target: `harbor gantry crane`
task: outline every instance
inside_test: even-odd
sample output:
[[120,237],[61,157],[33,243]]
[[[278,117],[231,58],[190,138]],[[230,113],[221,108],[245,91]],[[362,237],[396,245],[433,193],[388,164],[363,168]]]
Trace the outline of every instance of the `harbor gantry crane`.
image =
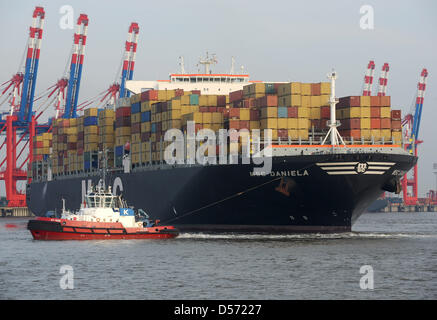
[[[419,132],[422,113],[426,83],[428,75],[428,71],[424,68],[421,72],[420,79],[417,88],[417,94],[414,107],[414,114],[411,112],[405,116],[402,122],[405,149],[411,154],[417,155],[418,146],[424,141],[419,140]],[[413,168],[412,172],[412,177],[409,177],[407,172],[402,179],[403,195],[404,205],[416,205],[418,200],[418,163]]]
[[[44,132],[48,130],[48,125],[38,125],[35,118],[33,110],[34,97],[43,31],[45,12],[42,7],[36,7],[33,13],[33,22],[30,28],[28,41],[26,50],[24,71],[20,65],[19,72],[12,77],[12,79],[4,83],[6,87],[1,93],[7,97],[1,103],[9,102],[10,107],[9,112],[3,113],[0,122],[0,134],[7,134],[4,141],[0,147],[0,151],[6,144],[6,155],[0,166],[0,180],[5,180],[6,194],[9,207],[23,207],[26,205],[25,194],[18,192],[17,187],[17,181],[30,181],[24,166],[32,162],[33,152],[33,138],[37,132]],[[25,150],[28,144],[28,155],[19,167],[18,161]],[[16,155],[21,142],[21,151]],[[6,169],[2,168],[6,162]]]
[[381,73],[379,80],[379,85],[378,96],[384,96],[386,95],[388,79],[389,69],[389,64],[385,62],[382,68]]
[[368,65],[366,73],[364,79],[363,93],[361,94],[364,96],[371,96],[371,92],[372,88],[374,71],[375,67],[375,64],[373,60],[371,60]]
[[132,80],[134,71],[139,32],[138,23],[132,22],[129,27],[127,39],[125,43],[124,57],[121,65],[122,71],[117,73],[116,79],[120,79],[120,82],[115,81],[108,89],[102,92],[92,99],[85,101],[77,107],[78,112],[84,109],[88,106],[94,103],[98,104],[100,106],[109,104],[115,106],[117,99],[119,98],[130,97],[130,92],[126,88],[126,80]]
[[83,65],[89,20],[87,14],[81,14],[77,20],[76,31],[73,37],[73,44],[70,59],[65,69],[63,77],[56,82],[56,84],[47,89],[47,92],[42,94],[39,99],[46,97],[46,99],[43,103],[39,105],[39,109],[42,109],[36,117],[37,120],[48,107],[55,105],[55,118],[63,117],[65,118],[76,117],[76,111],[79,93]]

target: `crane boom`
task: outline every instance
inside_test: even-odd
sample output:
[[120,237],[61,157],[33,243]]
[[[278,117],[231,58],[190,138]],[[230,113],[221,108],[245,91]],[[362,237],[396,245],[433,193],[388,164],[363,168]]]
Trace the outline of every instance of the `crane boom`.
[[126,80],[132,80],[133,76],[135,62],[139,31],[139,27],[137,23],[133,22],[129,28],[128,35],[125,47],[125,58],[123,64],[123,69],[121,79],[119,98],[130,97],[130,92],[125,89]]
[[382,68],[381,73],[379,80],[379,87],[378,96],[386,96],[388,78],[389,68],[389,64],[385,62]]
[[18,116],[18,121],[27,123],[31,122],[33,101],[36,83],[41,44],[43,31],[45,12],[42,7],[36,7],[33,14],[33,23],[31,28],[30,26],[30,33],[27,51],[27,55],[23,80],[22,94],[21,99],[20,108]]
[[70,74],[68,82],[67,91],[67,95],[65,107],[64,118],[76,118],[77,105],[79,93],[85,50],[87,34],[88,24],[89,20],[87,14],[80,14],[80,15],[77,21],[76,30],[74,37],[73,51],[71,61],[70,70]]
[[373,60],[371,60],[368,65],[365,77],[364,78],[363,96],[370,96],[373,82],[373,78],[375,66],[375,64]]

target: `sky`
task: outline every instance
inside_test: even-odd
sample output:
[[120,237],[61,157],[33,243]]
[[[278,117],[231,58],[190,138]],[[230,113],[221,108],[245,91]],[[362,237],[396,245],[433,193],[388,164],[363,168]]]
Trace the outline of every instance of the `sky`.
[[[18,70],[25,47],[32,13],[35,6],[44,6],[46,14],[36,92],[44,91],[62,77],[70,55],[74,30],[59,27],[64,15],[59,9],[67,4],[73,8],[75,21],[80,13],[89,14],[89,25],[86,52],[79,101],[87,100],[108,88],[115,80],[123,54],[123,48],[130,22],[138,22],[140,29],[134,80],[168,79],[169,74],[179,71],[178,56],[184,56],[186,71],[197,71],[196,65],[200,56],[204,56],[206,51],[217,54],[218,63],[212,71],[225,72],[230,70],[232,55],[236,60],[236,70],[242,65],[252,80],[317,82],[326,81],[326,74],[334,68],[338,72],[337,96],[361,95],[365,70],[370,59],[376,61],[375,82],[379,76],[383,63],[388,62],[390,66],[387,94],[391,96],[392,108],[402,110],[404,114],[411,112],[421,69],[425,67],[429,73],[419,138],[424,140],[419,152],[419,193],[423,195],[431,189],[436,189],[437,178],[433,173],[433,163],[437,163],[437,82],[434,75],[437,71],[437,2],[433,0],[413,1],[393,1],[309,0],[301,1],[217,0],[151,1],[140,0],[106,1],[61,0],[39,1],[22,0],[18,1],[0,1],[0,10],[3,14],[0,23],[0,34],[2,41],[0,52],[0,84],[8,80]],[[364,15],[359,9],[366,5],[372,6],[374,15],[373,29],[362,29],[359,23]],[[0,181],[0,194],[4,194],[4,184]],[[0,111],[6,111],[6,107],[2,106]]]

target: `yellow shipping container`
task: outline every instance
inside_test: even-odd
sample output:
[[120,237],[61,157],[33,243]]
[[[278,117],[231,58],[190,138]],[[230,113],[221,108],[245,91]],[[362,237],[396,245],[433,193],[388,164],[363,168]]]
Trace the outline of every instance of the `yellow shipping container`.
[[369,107],[371,106],[370,101],[370,96],[361,96],[360,99],[360,106],[363,107]]
[[163,122],[167,121],[168,119],[168,113],[169,112],[165,111],[161,113],[161,117],[160,121]]
[[199,106],[208,106],[208,96],[206,95],[200,95],[199,98]]
[[312,109],[314,107],[320,107],[321,105],[321,100],[320,96],[311,96],[311,105]]
[[68,136],[67,137],[67,143],[76,143],[77,141],[77,136],[75,135],[70,135]]
[[[265,108],[261,108],[261,119],[273,118],[277,118],[278,114],[277,107],[263,107]],[[240,111],[241,113],[241,110]]]
[[328,97],[331,93],[331,83],[329,82],[321,82],[321,95],[328,95]]
[[98,122],[99,127],[102,126],[107,126],[111,125],[112,126],[115,120],[114,118],[108,117],[104,117],[106,118],[99,119]]
[[181,98],[180,100],[180,104],[185,106],[186,105],[190,105],[190,95],[186,94],[190,92],[184,92],[184,95],[179,98]]
[[141,123],[141,130],[142,134],[144,132],[150,132],[151,128],[151,122],[145,122]]
[[[85,109],[84,114],[85,117],[97,117],[98,115],[98,108],[87,108],[89,109]],[[70,119],[70,121],[72,120],[74,119]]]
[[288,129],[288,137],[293,140],[297,140],[299,137],[299,131],[300,130],[292,128],[294,129]]
[[296,118],[288,118],[287,121],[287,129],[298,129],[298,119]]
[[302,94],[301,99],[301,106],[304,107],[309,107],[307,108],[311,107],[311,96],[307,95],[309,96],[303,96]]
[[131,115],[131,123],[137,123],[141,122],[141,113],[135,113]]
[[391,129],[381,129],[381,138],[385,139],[384,140],[384,142],[388,142],[392,140]]
[[250,109],[246,108],[241,108],[240,111],[240,120],[247,121],[251,120],[250,119]]
[[181,120],[177,119],[173,120],[168,120],[167,123],[167,130],[172,129],[181,129],[182,125],[181,127]]
[[361,136],[366,140],[370,140],[371,138],[371,130],[369,128],[363,129],[362,127],[361,132]]
[[91,143],[85,144],[84,149],[85,152],[96,151],[98,151],[98,144],[96,141],[95,143]]
[[291,107],[295,106],[297,107],[301,106],[301,95],[293,94],[295,95],[287,95],[279,97],[278,102],[279,103],[278,105],[282,107]]
[[376,140],[374,141],[379,141],[381,138],[381,130],[379,129],[371,129],[371,137],[372,137]]
[[134,94],[136,95],[132,95],[130,98],[130,102],[131,104],[140,102],[141,100],[141,94]]
[[128,142],[130,142],[131,138],[130,134],[129,136],[117,136],[116,139],[116,146],[122,146],[126,144]]
[[85,144],[94,143],[98,143],[98,141],[99,137],[96,135],[85,135],[84,140]]
[[177,110],[171,110],[167,111],[167,120],[172,120],[181,119],[181,110],[179,109]]
[[113,125],[106,125],[104,126],[99,126],[98,133],[99,131],[99,135],[103,135],[112,134],[113,136],[114,132],[114,128]]
[[130,136],[131,134],[131,127],[118,127],[120,128],[116,128],[115,135],[118,136]]
[[391,108],[389,107],[381,107],[381,118],[390,118],[391,116]]
[[301,95],[301,83],[299,82],[292,82],[290,83],[282,84],[278,86],[278,91],[277,89],[278,97],[280,97],[288,95]]
[[361,107],[361,118],[370,118],[371,116],[371,107]]
[[359,118],[361,117],[361,108],[359,107],[351,107],[342,109],[342,119]]
[[278,123],[277,118],[267,118],[265,119],[261,119],[260,123],[261,129],[265,129],[268,128],[273,129],[277,129]]
[[401,145],[402,143],[403,138],[402,137],[402,132],[400,131],[393,131],[391,132],[393,141],[396,144]]
[[251,130],[256,129],[260,129],[260,121],[250,121],[249,124],[249,129]]
[[[181,108],[181,99],[177,99],[180,97],[176,98],[174,98],[167,103],[167,110],[180,110]],[[184,97],[188,97],[190,96],[186,96]]]
[[330,95],[321,95],[320,98],[320,106],[330,106]]
[[361,130],[366,129],[370,129],[371,127],[371,119],[369,118],[361,118],[360,120]]
[[280,129],[288,129],[288,119],[286,118],[278,118],[277,123],[278,123],[277,128]]
[[299,138],[302,140],[308,140],[309,138],[309,132],[307,128],[305,129],[299,129]]
[[320,107],[314,107],[310,109],[311,111],[310,115],[310,119],[315,120],[317,120],[321,118],[321,111]]
[[208,112],[203,112],[202,119],[203,124],[211,124],[212,122],[212,113]]
[[99,143],[107,143],[105,144],[114,143],[115,141],[115,136],[113,135],[102,135],[100,136],[99,137]]
[[304,129],[308,130],[310,126],[310,122],[309,119],[303,118],[298,118],[298,129]]
[[141,133],[135,133],[137,134],[132,134],[131,137],[131,142],[133,143],[137,143],[141,142]]
[[[223,113],[219,112],[213,112],[212,115],[212,123],[215,124],[222,124],[224,120],[223,119]],[[241,114],[241,112],[242,108],[240,111],[240,116]]]
[[300,107],[298,107],[298,118],[309,118],[310,116],[310,108]]
[[92,125],[94,126],[86,126],[84,129],[85,136],[90,135],[98,135],[98,126]]
[[311,83],[301,83],[301,95],[304,96],[311,96]]
[[217,95],[207,95],[208,106],[217,106]]

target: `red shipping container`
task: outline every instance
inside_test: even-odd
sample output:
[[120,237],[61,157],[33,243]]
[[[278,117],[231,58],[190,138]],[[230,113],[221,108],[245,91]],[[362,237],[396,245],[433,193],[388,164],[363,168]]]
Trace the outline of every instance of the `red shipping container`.
[[250,109],[250,120],[254,121],[258,121],[260,118],[260,113],[258,109]]
[[208,110],[210,112],[217,112],[217,107],[209,107]]
[[371,112],[371,118],[380,118],[381,116],[381,111],[380,113],[381,108],[378,106],[372,106],[370,110]]
[[83,155],[84,153],[84,149],[83,148],[79,148],[78,150],[77,148],[77,154],[79,155]]
[[141,132],[141,123],[134,123],[133,125],[132,123],[131,132],[132,134],[136,134]]
[[240,116],[240,110],[237,108],[230,108],[229,111],[229,117],[232,118],[239,118]]
[[320,125],[323,120],[314,119],[312,120],[311,121],[311,127],[314,127],[314,129],[320,129],[321,125]]
[[203,106],[201,107],[199,107],[199,112],[208,112],[209,108],[210,107]]
[[401,130],[401,120],[393,119],[391,122],[391,129],[396,130]]
[[130,128],[131,124],[131,120],[130,116],[126,116],[124,117],[120,117],[116,119],[116,126],[117,128],[122,127],[129,126]]
[[116,118],[124,117],[126,116],[130,116],[131,114],[131,108],[129,107],[121,107],[117,109],[116,110]]
[[192,90],[191,93],[194,94],[201,95],[201,91],[199,90]]
[[233,119],[229,120],[229,129],[234,129],[239,130],[240,128],[240,121],[238,120],[231,120]]
[[85,132],[82,131],[78,132],[78,140],[84,140],[84,133]]
[[381,119],[379,118],[372,118],[371,121],[371,129],[380,129],[381,127]]
[[229,99],[230,103],[232,103],[236,101],[241,101],[243,98],[243,90],[237,90],[239,91],[234,91],[229,93]]
[[341,130],[340,133],[342,137],[348,139],[352,138],[355,140],[360,140],[361,138],[361,130],[357,129],[353,130]]
[[330,107],[326,106],[322,106],[321,109],[321,118],[324,119],[330,119]]
[[380,107],[380,97],[378,96],[372,96],[371,95],[370,100],[371,107]]
[[288,114],[288,118],[297,118],[298,116],[298,107],[289,107],[287,108]]
[[227,109],[224,107],[217,107],[216,109],[217,111],[215,112],[218,112],[225,113]]
[[401,110],[391,110],[391,118],[397,120],[401,120]]
[[250,121],[244,120],[240,120],[240,131],[241,129],[245,129],[249,130],[250,128]]
[[391,119],[387,118],[382,118],[381,121],[381,129],[391,129]]
[[182,89],[176,89],[175,91],[175,95],[176,97],[181,96],[185,95],[184,94],[184,90]]
[[223,113],[223,117],[225,118],[229,118],[230,109],[228,109],[220,107],[219,109],[218,107],[218,112],[222,112]]
[[342,129],[349,130],[353,130],[360,129],[361,127],[361,119],[359,118],[353,118],[351,119],[346,119],[341,121],[342,125]]
[[347,97],[341,97],[339,100],[338,106],[341,107],[354,106],[359,107],[360,105],[360,96],[349,96]]
[[158,91],[156,90],[149,90],[141,93],[141,102],[148,101],[154,101],[158,100]]
[[282,139],[280,140],[284,140],[288,139],[288,130],[286,129],[278,129],[278,138]]
[[380,106],[383,107],[391,106],[391,101],[390,96],[381,96],[380,99]]
[[244,99],[243,102],[243,107],[246,108],[250,108],[257,107],[257,100],[259,100],[254,98],[250,98],[248,99]]
[[76,150],[77,146],[78,145],[74,142],[71,142],[67,144],[67,149],[70,150]]
[[257,107],[273,107],[278,106],[278,97],[275,95],[265,95],[267,96],[260,97],[259,100],[260,105]]
[[321,83],[312,83],[311,86],[311,95],[315,95],[317,96],[321,95]]
[[195,131],[196,133],[201,130],[203,129],[203,125],[201,124],[197,124],[196,122],[195,127]]
[[224,95],[221,95],[217,96],[217,106],[221,107],[225,107],[226,105],[226,96]]

